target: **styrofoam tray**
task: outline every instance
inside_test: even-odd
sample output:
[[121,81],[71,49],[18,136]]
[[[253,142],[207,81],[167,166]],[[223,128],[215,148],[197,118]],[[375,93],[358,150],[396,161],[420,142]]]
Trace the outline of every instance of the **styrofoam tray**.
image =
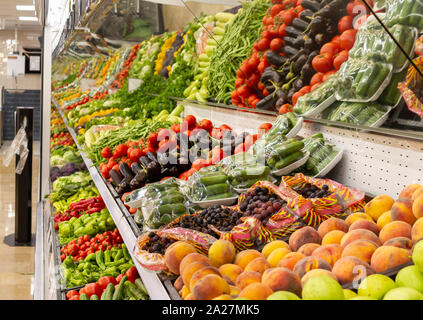
[[234,188],[235,191],[240,194],[247,192],[249,189],[250,188]]
[[389,114],[392,109],[390,106],[387,110],[387,111],[382,117],[372,124],[369,126],[374,128],[379,127],[388,119],[389,115]]
[[325,100],[319,105],[315,108],[306,112],[307,113],[302,114],[302,116],[307,117],[311,117],[317,115],[323,111],[327,108],[331,106],[337,100],[335,96],[336,95],[331,95],[330,97]]
[[295,126],[290,130],[286,136],[287,139],[295,138],[295,137],[300,130],[301,130],[303,123],[304,120],[303,117],[299,117]]
[[313,177],[322,177],[326,175],[339,163],[343,156],[343,149],[340,149],[334,148],[335,151],[338,151],[338,154],[330,161],[328,165],[317,174]]
[[297,161],[279,170],[274,171],[271,173],[277,176],[282,176],[290,173],[296,169],[304,165],[307,161],[309,158],[310,154],[307,150],[307,152],[305,152],[305,156]]
[[198,201],[194,201],[190,200],[192,203],[193,204],[198,206],[204,209],[215,205],[224,205],[226,206],[234,204],[238,198],[238,196],[233,196],[235,197],[212,200]]

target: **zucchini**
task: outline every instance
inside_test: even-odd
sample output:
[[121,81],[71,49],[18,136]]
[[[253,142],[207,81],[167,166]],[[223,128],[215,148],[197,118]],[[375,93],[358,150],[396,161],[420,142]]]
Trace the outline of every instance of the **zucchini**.
[[275,168],[278,170],[283,168],[299,160],[304,157],[304,153],[300,151],[297,151],[282,159],[276,163]]
[[226,193],[229,191],[229,185],[225,183],[219,183],[221,184],[216,184],[208,186],[205,189],[207,196],[208,199],[211,196],[219,194]]
[[125,276],[123,276],[118,285],[115,292],[113,293],[112,300],[122,300],[123,298],[124,283],[128,280],[128,278],[125,274]]

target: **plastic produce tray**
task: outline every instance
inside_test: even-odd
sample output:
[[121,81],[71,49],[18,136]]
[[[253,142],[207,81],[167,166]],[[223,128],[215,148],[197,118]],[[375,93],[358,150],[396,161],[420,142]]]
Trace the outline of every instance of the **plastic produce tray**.
[[277,176],[281,176],[286,175],[290,173],[296,169],[302,166],[306,163],[310,156],[310,152],[306,151],[304,157],[293,163],[279,170],[273,171],[272,174]]

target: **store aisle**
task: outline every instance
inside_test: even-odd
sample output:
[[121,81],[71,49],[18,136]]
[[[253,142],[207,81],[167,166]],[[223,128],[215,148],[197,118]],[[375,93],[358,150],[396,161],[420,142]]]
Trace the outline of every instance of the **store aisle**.
[[[32,299],[34,276],[34,258],[35,246],[18,247],[12,247],[4,243],[4,237],[10,234],[14,233],[15,213],[14,209],[15,187],[14,160],[8,168],[3,165],[4,154],[8,145],[6,142],[0,150],[0,235],[1,240],[0,245],[0,299],[25,300]],[[33,199],[32,232],[35,233],[36,220],[36,211],[37,199],[39,155],[35,153],[33,159]],[[34,151],[38,147],[34,144]]]

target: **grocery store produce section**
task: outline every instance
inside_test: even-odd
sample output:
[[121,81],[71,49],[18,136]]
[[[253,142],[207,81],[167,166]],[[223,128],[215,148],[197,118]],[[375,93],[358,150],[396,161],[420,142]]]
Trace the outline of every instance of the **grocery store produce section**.
[[[409,0],[372,1],[344,0],[254,0],[243,2],[239,8],[211,15],[203,14],[180,30],[153,36],[141,42],[112,51],[107,57],[98,55],[86,59],[64,58],[55,62],[53,70],[62,80],[53,80],[50,138],[50,192],[48,196],[58,273],[59,299],[80,300],[145,300],[149,299],[222,300],[398,299],[423,300],[423,192],[421,168],[416,179],[410,176],[396,195],[386,182],[385,192],[371,195],[365,185],[354,186],[328,175],[339,166],[346,152],[322,131],[307,135],[302,130],[312,118],[376,128],[383,125],[392,110],[405,100],[410,111],[417,114],[422,111],[419,92],[423,83],[413,65],[421,65],[423,4]],[[242,112],[239,122],[228,116],[226,122],[216,121],[219,112]],[[270,119],[251,129],[247,119],[262,116]],[[393,41],[369,9],[380,14],[381,20],[397,41]],[[214,108],[210,117],[199,116],[204,108]],[[201,107],[196,115],[190,102]],[[404,53],[416,58],[411,63]]]

